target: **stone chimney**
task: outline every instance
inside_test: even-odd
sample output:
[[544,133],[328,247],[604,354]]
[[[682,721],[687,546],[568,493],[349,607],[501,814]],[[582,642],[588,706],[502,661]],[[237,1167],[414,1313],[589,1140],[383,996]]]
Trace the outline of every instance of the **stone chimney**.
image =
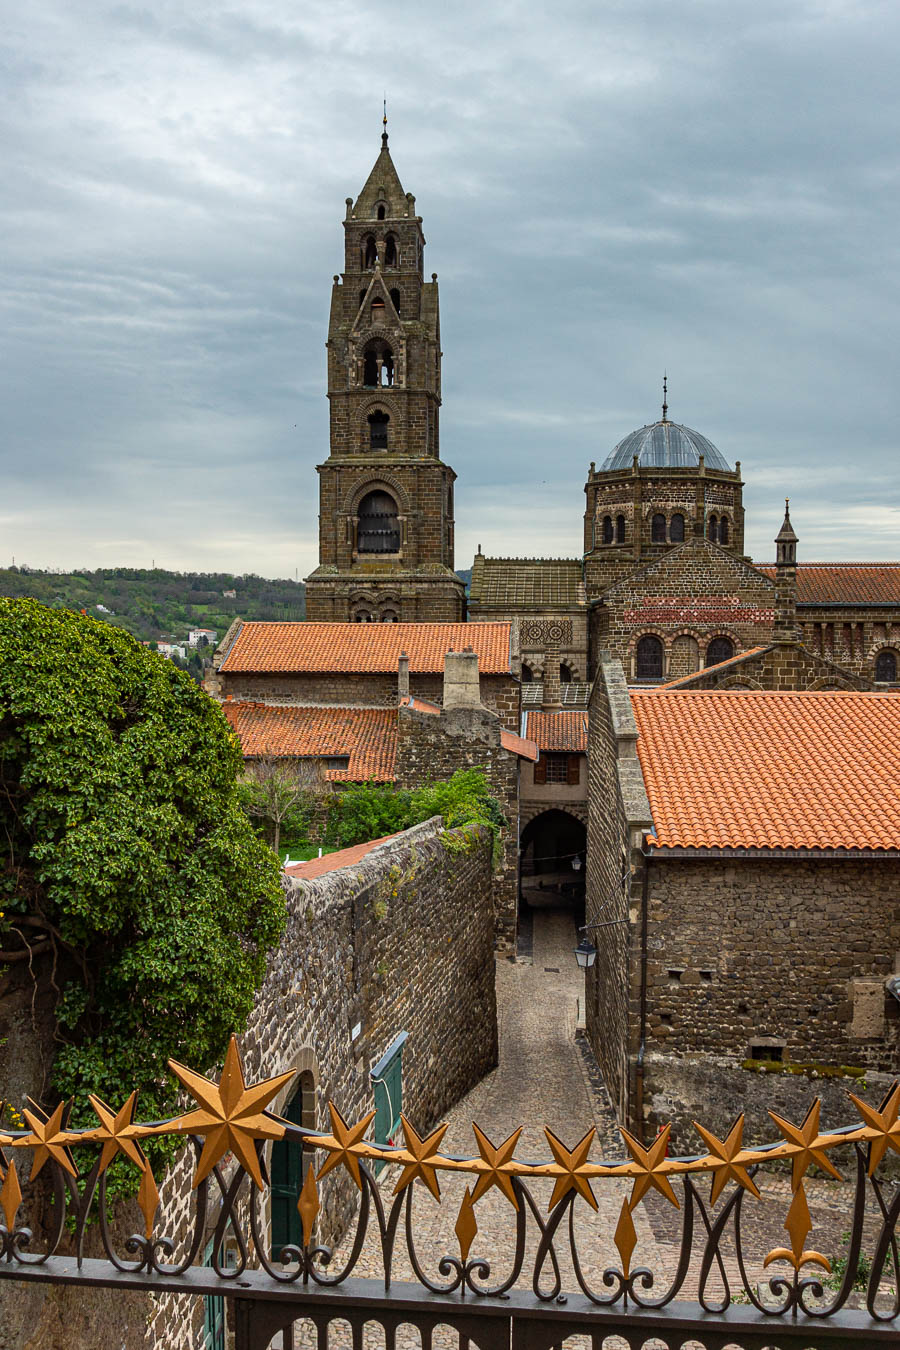
[[409,658],[405,652],[400,652],[398,660],[398,702],[402,702],[409,697],[410,693],[409,672]]
[[478,657],[474,650],[469,647],[460,652],[447,651],[444,660],[443,706],[445,711],[460,708],[481,708]]
[[544,667],[542,697],[542,709],[548,711],[554,711],[562,709],[560,670],[560,654],[558,644],[550,642],[547,647],[544,654]]
[[799,639],[796,618],[796,547],[798,539],[792,527],[789,515],[789,499],[785,498],[785,518],[776,540],[775,616],[773,637],[775,641],[794,642]]

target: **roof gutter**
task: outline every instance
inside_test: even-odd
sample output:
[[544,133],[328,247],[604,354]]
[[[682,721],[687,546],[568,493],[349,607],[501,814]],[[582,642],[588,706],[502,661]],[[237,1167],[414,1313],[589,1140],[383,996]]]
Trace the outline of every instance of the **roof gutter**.
[[800,849],[706,848],[681,848],[652,846],[645,844],[642,850],[646,856],[665,861],[732,859],[819,860],[893,861],[900,859],[900,850]]

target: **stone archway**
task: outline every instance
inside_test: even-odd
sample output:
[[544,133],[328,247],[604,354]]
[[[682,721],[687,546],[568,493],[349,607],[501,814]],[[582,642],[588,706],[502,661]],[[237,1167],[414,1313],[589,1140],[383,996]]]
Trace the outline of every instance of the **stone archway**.
[[520,897],[531,907],[565,906],[580,910],[584,902],[587,836],[586,825],[576,814],[552,807],[537,814],[522,827],[519,844],[520,876]]

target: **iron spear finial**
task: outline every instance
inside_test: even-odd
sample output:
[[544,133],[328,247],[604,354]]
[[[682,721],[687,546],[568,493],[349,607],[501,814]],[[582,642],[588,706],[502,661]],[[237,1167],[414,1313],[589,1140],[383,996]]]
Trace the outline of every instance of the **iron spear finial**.
[[668,420],[667,415],[668,408],[667,401],[667,372],[664,371],[663,388],[662,421],[665,422]]
[[386,109],[386,93],[383,99],[383,122],[382,147],[386,149],[388,145],[387,118]]

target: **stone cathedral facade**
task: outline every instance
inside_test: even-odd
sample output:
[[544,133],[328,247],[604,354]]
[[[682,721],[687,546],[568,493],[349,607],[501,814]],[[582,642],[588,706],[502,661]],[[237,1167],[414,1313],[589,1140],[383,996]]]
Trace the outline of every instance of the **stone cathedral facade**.
[[423,222],[416,212],[414,195],[404,192],[391,157],[385,130],[379,156],[357,200],[346,200],[344,273],[334,278],[327,346],[330,413],[330,454],[318,468],[320,479],[319,567],[307,579],[307,618],[314,621],[457,622],[465,618],[465,586],[454,572],[454,472],[440,456],[441,350],[437,276],[425,280]]

